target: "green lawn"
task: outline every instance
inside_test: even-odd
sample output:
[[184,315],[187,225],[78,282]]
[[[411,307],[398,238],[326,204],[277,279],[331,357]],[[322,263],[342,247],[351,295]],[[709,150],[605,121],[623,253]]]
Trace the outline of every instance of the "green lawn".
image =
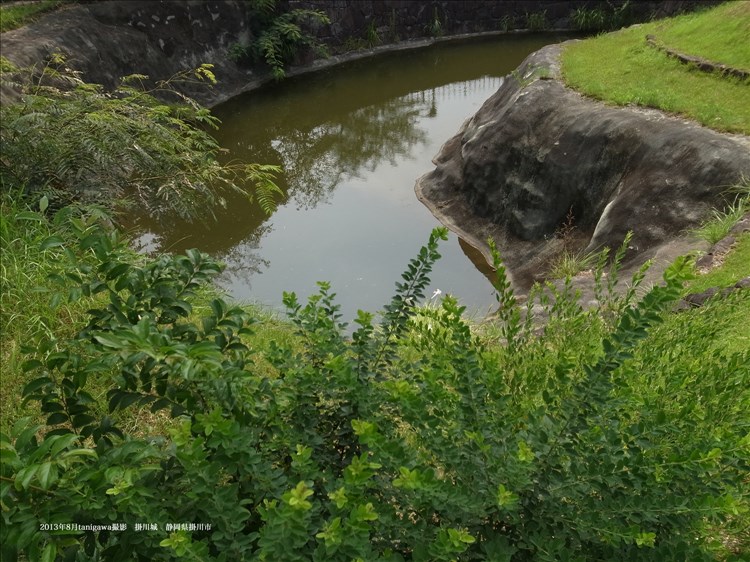
[[750,1],[731,1],[709,11],[688,14],[663,23],[656,22],[654,35],[667,46],[678,51],[750,71]]
[[688,288],[689,293],[696,293],[701,292],[711,287],[727,287],[750,275],[750,233],[745,233],[739,237],[734,248],[726,257],[721,267],[712,270],[691,282]]
[[713,9],[666,20],[639,25],[572,44],[564,51],[562,70],[567,85],[597,99],[618,105],[636,105],[656,108],[688,117],[717,130],[737,133],[750,134],[750,83],[694,70],[646,44],[645,35],[652,34],[671,47],[710,59],[743,68],[750,68],[750,43],[747,39],[750,27],[750,2],[736,3],[731,2]]
[[61,6],[63,0],[43,0],[39,2],[20,4],[16,4],[0,7],[0,32],[9,31],[20,27],[29,23],[36,17],[46,12],[54,10]]

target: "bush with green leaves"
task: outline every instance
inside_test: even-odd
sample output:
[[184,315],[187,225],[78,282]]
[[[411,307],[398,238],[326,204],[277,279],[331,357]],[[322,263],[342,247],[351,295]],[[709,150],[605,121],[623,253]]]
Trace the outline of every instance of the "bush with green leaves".
[[580,6],[573,11],[570,16],[573,24],[576,29],[589,32],[597,32],[613,30],[632,24],[634,20],[631,3],[627,0],[619,5],[615,5],[609,1],[605,3],[598,3],[592,8],[585,6]]
[[[214,206],[223,204],[222,190],[238,191],[249,194],[249,184],[262,207],[270,212],[280,191],[274,182],[279,167],[269,165],[219,162],[220,146],[206,130],[219,124],[208,109],[176,91],[173,86],[181,80],[216,82],[209,64],[195,70],[178,74],[148,90],[148,76],[128,75],[113,92],[107,92],[99,85],[84,82],[76,72],[67,67],[63,57],[55,54],[43,68],[19,69],[4,61],[2,78],[15,84],[21,93],[20,101],[0,107],[0,142],[3,148],[0,163],[0,187],[4,192],[17,191],[37,199],[45,193],[55,209],[73,201],[98,202],[111,205],[114,200],[126,198],[156,216],[178,215],[189,219],[212,213]],[[176,103],[168,103],[154,96],[174,96]]]
[[322,55],[326,53],[324,46],[311,34],[305,30],[305,26],[331,23],[326,13],[317,10],[303,9],[286,10],[274,0],[248,0],[249,12],[248,18],[252,40],[246,44],[235,43],[228,52],[231,59],[239,63],[265,63],[277,80],[285,76],[285,67],[292,62],[297,54],[307,49],[311,49]]
[[550,23],[547,18],[546,10],[529,13],[525,12],[525,28],[531,31],[544,31],[550,27]]
[[[210,311],[197,321],[191,314],[195,292],[222,269],[199,251],[133,264],[120,235],[80,220],[71,225],[76,244],[57,238],[43,242],[48,250],[82,256],[78,266],[58,276],[62,299],[94,294],[106,296],[72,340],[45,338],[29,348],[25,369],[34,376],[22,391],[26,400],[38,402],[47,420],[39,426],[22,419],[0,441],[0,538],[3,560],[149,560],[400,561],[481,560],[506,561],[711,560],[706,526],[746,515],[748,509],[750,350],[704,359],[703,371],[723,384],[713,395],[684,384],[693,374],[674,368],[668,386],[641,393],[635,382],[648,375],[648,363],[637,360],[643,343],[659,365],[681,363],[673,354],[673,341],[653,342],[648,337],[679,296],[691,268],[688,259],[678,259],[664,274],[664,282],[635,302],[635,289],[620,299],[607,298],[612,322],[606,322],[597,310],[583,311],[567,285],[545,301],[548,323],[537,338],[529,304],[523,315],[496,252],[499,333],[504,345],[490,345],[474,333],[455,298],[446,297],[439,308],[419,308],[445,229],[438,229],[407,268],[377,326],[373,314],[360,312],[349,337],[328,283],[304,305],[291,293],[283,298],[303,344],[294,348],[279,343],[266,355],[276,372],[258,371],[250,343],[255,320],[247,311],[215,298]],[[88,392],[92,380],[110,382],[106,399],[111,413],[136,407],[168,412],[174,423],[169,436],[127,434],[110,415],[97,414],[97,398]],[[601,259],[597,279],[602,283],[604,263]],[[135,530],[155,523],[157,530]]]

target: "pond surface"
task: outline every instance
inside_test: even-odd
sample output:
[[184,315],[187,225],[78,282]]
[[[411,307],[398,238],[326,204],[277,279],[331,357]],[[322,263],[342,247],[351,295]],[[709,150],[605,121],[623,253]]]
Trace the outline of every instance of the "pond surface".
[[[440,148],[501,84],[502,76],[512,71],[529,53],[564,37],[525,35],[437,45],[425,49],[384,55],[288,80],[236,98],[213,109],[223,126],[214,134],[231,159],[282,165],[285,171],[279,182],[287,197],[272,216],[265,215],[258,206],[238,197],[229,200],[227,208],[217,213],[218,222],[204,225],[175,222],[166,227],[139,219],[140,243],[144,249],[178,252],[195,247],[227,263],[221,283],[235,300],[252,300],[281,310],[282,291],[295,291],[302,302],[317,291],[316,281],[330,281],[346,321],[352,321],[358,308],[376,313],[391,299],[396,281],[439,222],[414,196],[415,179],[433,168],[431,161]],[[453,234],[441,247],[442,258],[433,270],[427,299],[437,290],[457,296],[471,315],[486,315],[495,302],[492,286],[470,257],[477,255]]]

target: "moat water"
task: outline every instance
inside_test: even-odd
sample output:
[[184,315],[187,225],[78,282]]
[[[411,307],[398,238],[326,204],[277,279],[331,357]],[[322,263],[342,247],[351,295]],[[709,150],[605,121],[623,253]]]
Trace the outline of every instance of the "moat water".
[[[220,283],[235,300],[253,301],[281,311],[283,291],[294,291],[302,301],[317,291],[316,281],[330,281],[345,320],[352,321],[358,308],[376,313],[391,299],[396,281],[439,223],[414,196],[415,179],[432,169],[431,161],[441,147],[502,83],[502,79],[530,53],[562,38],[547,34],[514,36],[440,44],[425,49],[388,54],[286,80],[238,97],[213,109],[223,123],[214,134],[230,159],[281,165],[285,170],[278,183],[286,195],[272,215],[266,215],[259,206],[240,197],[229,198],[227,208],[217,211],[218,221],[193,225],[176,221],[165,227],[142,217],[137,222],[138,242],[143,249],[178,252],[195,247],[228,264]],[[442,259],[434,266],[426,299],[439,292],[454,294],[472,315],[484,316],[495,304],[492,285],[476,265],[476,254],[454,235],[441,245]]]

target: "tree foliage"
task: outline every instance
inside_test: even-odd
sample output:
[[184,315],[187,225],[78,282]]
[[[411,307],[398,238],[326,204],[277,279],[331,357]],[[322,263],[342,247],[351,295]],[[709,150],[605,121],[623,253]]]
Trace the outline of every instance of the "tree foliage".
[[318,10],[302,9],[286,10],[277,4],[277,0],[249,0],[249,21],[250,29],[253,39],[247,44],[234,44],[230,50],[230,57],[240,63],[266,63],[275,79],[282,79],[285,75],[285,67],[294,60],[296,55],[306,49],[313,49],[319,52],[324,52],[322,45],[313,36],[305,30],[305,26],[331,23],[326,14]]
[[[550,320],[543,334],[534,338],[533,325],[521,312],[496,254],[502,346],[490,346],[474,334],[456,300],[447,296],[438,308],[417,307],[446,230],[438,229],[407,269],[377,327],[372,314],[360,311],[352,337],[347,337],[329,284],[303,305],[292,293],[284,296],[302,346],[273,345],[267,358],[275,372],[258,371],[247,337],[255,329],[252,315],[217,298],[199,318],[192,308],[196,291],[220,271],[220,266],[198,251],[137,264],[128,259],[121,237],[80,219],[73,222],[75,248],[54,237],[43,242],[48,251],[82,255],[77,269],[59,276],[61,299],[99,293],[104,297],[72,341],[44,340],[30,352],[25,369],[34,375],[23,391],[26,400],[38,401],[47,420],[41,426],[20,419],[10,434],[1,436],[0,531],[4,561],[23,555],[32,560],[354,560],[633,561],[710,559],[704,526],[742,515],[747,506],[747,476],[750,460],[747,409],[750,375],[750,352],[746,350],[704,364],[708,376],[724,381],[733,391],[696,396],[679,369],[671,373],[668,389],[639,393],[633,383],[646,368],[632,358],[643,341],[651,344],[649,357],[669,365],[674,341],[650,342],[649,335],[678,296],[691,267],[680,258],[665,273],[663,286],[654,287],[635,303],[634,292],[609,303],[610,323],[581,307],[565,287],[544,305]],[[169,436],[134,435],[115,423],[116,412],[134,407],[166,412],[174,420]],[[99,414],[88,388],[92,379],[109,381],[108,415]],[[707,408],[724,413],[718,427],[706,413]],[[159,529],[136,531],[136,525],[152,523]],[[127,525],[127,530],[93,527],[112,524]]]
[[[77,73],[66,67],[64,59],[56,54],[43,68],[20,70],[4,63],[3,79],[11,81],[22,91],[20,102],[0,107],[0,141],[4,150],[0,162],[0,180],[4,191],[15,189],[27,194],[46,194],[56,208],[70,201],[105,202],[126,198],[158,216],[176,213],[183,217],[194,218],[210,213],[213,206],[223,204],[222,190],[247,192],[250,184],[266,211],[272,210],[274,196],[281,194],[273,179],[280,170],[276,166],[221,162],[219,146],[207,131],[219,123],[209,110],[173,89],[173,84],[180,80],[215,81],[210,65],[203,65],[194,71],[181,73],[149,90],[144,86],[149,77],[135,74],[125,77],[113,92],[105,92],[101,86],[84,82]],[[174,96],[176,103],[168,103],[154,96]]]

